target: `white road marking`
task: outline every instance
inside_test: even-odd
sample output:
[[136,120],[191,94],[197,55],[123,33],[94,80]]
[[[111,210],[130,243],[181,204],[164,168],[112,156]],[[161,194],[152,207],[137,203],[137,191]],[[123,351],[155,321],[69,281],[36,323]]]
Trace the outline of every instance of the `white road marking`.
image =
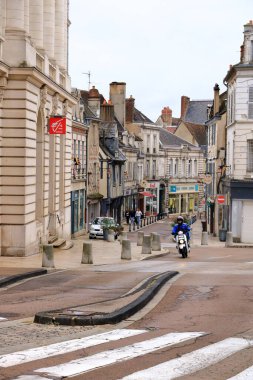
[[6,321],[7,319],[8,318],[0,317],[0,323],[2,321]]
[[229,338],[224,340],[202,348],[184,355],[182,357],[171,360],[138,372],[134,373],[123,378],[120,380],[152,380],[156,378],[160,380],[170,380],[179,377],[191,374],[195,372],[217,363],[231,355],[239,351],[253,346],[253,340],[251,341],[241,338]]
[[253,378],[253,366],[252,366],[248,368],[242,372],[226,380],[252,380]]
[[[43,368],[37,370],[34,372],[41,372],[48,375],[58,376],[62,376],[66,377],[75,375],[90,371],[100,367],[130,359],[153,352],[154,351],[191,339],[197,338],[205,334],[204,332],[184,332],[180,333],[170,333],[163,336],[130,345],[112,350],[101,352],[92,356],[71,361],[70,362],[51,367]],[[153,377],[157,379],[157,376]]]
[[52,356],[59,355],[67,353],[81,349],[86,348],[104,343],[121,339],[133,336],[147,332],[146,330],[116,329],[108,332],[82,338],[78,339],[75,339],[58,343],[26,350],[4,355],[0,356],[0,367],[8,367],[21,364],[28,362],[45,358]]
[[15,380],[51,380],[48,378],[42,377],[35,375],[25,375],[23,376],[24,375],[20,376],[19,377],[14,379]]

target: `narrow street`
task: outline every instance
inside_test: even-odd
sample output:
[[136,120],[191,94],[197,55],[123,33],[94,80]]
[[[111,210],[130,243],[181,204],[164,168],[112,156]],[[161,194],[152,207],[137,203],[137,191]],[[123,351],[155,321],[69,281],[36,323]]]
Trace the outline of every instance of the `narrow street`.
[[[61,271],[25,281],[1,290],[1,300],[0,315],[6,316],[9,309],[9,318],[0,322],[1,347],[0,352],[0,380],[32,380],[72,378],[89,380],[94,379],[104,379],[105,370],[107,379],[154,379],[157,375],[159,380],[176,378],[206,380],[229,379],[253,365],[253,322],[251,317],[253,313],[252,249],[215,247],[201,247],[193,248],[187,261],[179,257],[167,233],[168,225],[162,222],[146,227],[145,232],[159,231],[164,245],[171,245],[170,253],[147,260],[97,265],[81,270]],[[147,274],[161,273],[167,270],[177,270],[180,274],[165,284],[149,304],[128,319],[116,325],[88,326],[72,326],[40,325],[32,323],[35,312],[86,303],[99,302],[127,292],[127,281],[141,282]],[[131,232],[128,237],[134,242],[137,232]],[[107,284],[101,282],[103,277]],[[96,334],[102,334],[101,338]]]

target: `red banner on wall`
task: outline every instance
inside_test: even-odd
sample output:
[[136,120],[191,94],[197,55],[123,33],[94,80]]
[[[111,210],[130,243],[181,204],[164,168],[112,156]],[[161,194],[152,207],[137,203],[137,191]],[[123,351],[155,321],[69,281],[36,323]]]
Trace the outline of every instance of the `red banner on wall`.
[[49,134],[66,134],[66,118],[61,116],[55,116],[49,118]]

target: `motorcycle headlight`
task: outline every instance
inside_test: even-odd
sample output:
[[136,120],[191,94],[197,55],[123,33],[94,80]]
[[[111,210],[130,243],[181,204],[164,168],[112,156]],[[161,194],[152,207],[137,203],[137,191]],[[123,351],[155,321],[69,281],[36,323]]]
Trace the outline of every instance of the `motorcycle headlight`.
[[179,243],[182,244],[184,243],[184,240],[179,240]]

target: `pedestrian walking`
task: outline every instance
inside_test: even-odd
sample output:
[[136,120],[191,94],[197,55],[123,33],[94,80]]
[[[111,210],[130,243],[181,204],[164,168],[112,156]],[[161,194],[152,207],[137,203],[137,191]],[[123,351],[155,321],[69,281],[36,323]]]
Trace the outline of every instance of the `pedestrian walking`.
[[126,223],[129,224],[130,214],[129,210],[126,210],[125,213]]
[[131,225],[134,225],[135,221],[135,211],[132,209],[130,212],[130,221]]
[[142,213],[140,209],[138,207],[135,214],[135,216],[138,228],[140,227],[140,220],[141,222]]

